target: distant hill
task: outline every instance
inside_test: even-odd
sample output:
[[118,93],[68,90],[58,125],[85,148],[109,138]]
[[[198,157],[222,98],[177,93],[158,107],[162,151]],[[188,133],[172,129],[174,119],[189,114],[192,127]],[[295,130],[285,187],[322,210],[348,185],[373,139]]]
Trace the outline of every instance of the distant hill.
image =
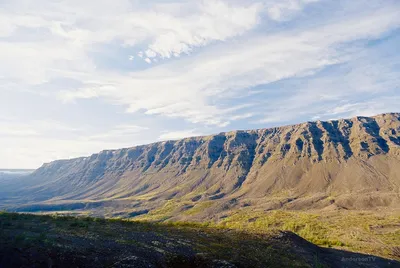
[[227,132],[209,136],[188,138],[182,140],[161,142],[124,149],[103,151],[88,157],[56,161],[46,164],[31,174],[3,187],[0,182],[0,197],[3,208],[20,211],[90,211],[95,215],[130,217],[142,217],[156,213],[163,207],[168,219],[195,219],[223,217],[225,212],[250,206],[258,209],[269,210],[281,208],[295,210],[324,209],[332,210],[351,209],[400,208],[400,113],[389,113],[370,117],[359,117],[329,121],[319,121],[266,129]]
[[0,169],[0,175],[22,175],[29,174],[34,172],[34,170],[30,169]]
[[21,169],[15,170],[17,169],[0,169],[0,181],[3,181],[3,183],[6,181],[11,180],[15,180],[13,179],[28,175],[34,172],[34,170],[29,170]]

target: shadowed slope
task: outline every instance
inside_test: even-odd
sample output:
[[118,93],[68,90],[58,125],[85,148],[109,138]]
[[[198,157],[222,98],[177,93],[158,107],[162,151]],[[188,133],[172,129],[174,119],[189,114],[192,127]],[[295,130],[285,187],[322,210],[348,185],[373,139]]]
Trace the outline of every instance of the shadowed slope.
[[276,232],[268,234],[252,234],[225,229],[216,229],[194,224],[177,223],[173,224],[156,224],[85,218],[23,215],[0,213],[0,267],[14,267],[166,267],[231,267],[356,267],[398,267],[400,263],[390,260],[368,255],[346,252],[347,251],[320,248],[290,232]]

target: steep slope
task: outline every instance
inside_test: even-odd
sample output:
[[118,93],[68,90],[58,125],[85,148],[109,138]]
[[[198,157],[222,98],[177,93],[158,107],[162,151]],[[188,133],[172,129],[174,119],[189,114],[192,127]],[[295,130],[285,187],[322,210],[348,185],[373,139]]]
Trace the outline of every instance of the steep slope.
[[185,208],[178,208],[177,215],[182,210],[189,209],[199,203],[214,201],[214,211],[219,212],[233,207],[252,206],[268,209],[283,207],[291,209],[329,208],[364,209],[379,207],[399,208],[400,200],[400,113],[393,113],[369,117],[361,117],[324,122],[320,121],[267,129],[228,132],[210,136],[189,138],[183,140],[162,142],[125,149],[104,151],[89,157],[56,161],[45,165],[23,180],[28,186],[22,190],[18,186],[6,193],[0,193],[0,198],[14,197],[8,204],[24,204],[34,202],[43,204],[30,209],[46,210],[55,204],[76,204],[63,209],[85,208],[90,209],[112,207],[117,211],[136,211],[140,209],[146,213],[165,204],[167,200],[178,201],[185,200],[191,203]]

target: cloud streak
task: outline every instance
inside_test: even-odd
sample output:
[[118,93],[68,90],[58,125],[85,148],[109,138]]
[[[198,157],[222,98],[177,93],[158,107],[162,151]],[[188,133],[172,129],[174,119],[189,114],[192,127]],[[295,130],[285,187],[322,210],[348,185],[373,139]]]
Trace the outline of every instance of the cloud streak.
[[35,167],[42,161],[88,154],[104,148],[119,148],[159,140],[173,139],[200,134],[209,134],[233,129],[258,128],[320,118],[325,119],[383,112],[396,110],[400,87],[400,57],[398,53],[400,18],[400,6],[398,1],[261,0],[147,1],[72,0],[44,1],[7,0],[0,3],[0,133],[2,139],[0,159],[8,167]]
[[[374,12],[374,16],[367,14],[328,26],[317,27],[300,33],[291,32],[263,37],[255,37],[241,43],[227,47],[223,45],[193,58],[160,66],[144,71],[132,73],[128,76],[115,76],[73,92],[63,92],[60,97],[67,100],[78,98],[103,97],[128,106],[127,111],[132,112],[143,110],[150,115],[160,115],[183,118],[193,123],[201,123],[211,125],[225,126],[230,123],[226,118],[241,118],[241,113],[230,112],[218,105],[213,105],[210,99],[224,98],[227,93],[231,96],[245,94],[249,88],[262,84],[270,84],[284,79],[309,76],[328,66],[349,62],[357,52],[340,49],[342,44],[359,40],[376,38],[397,27],[400,22],[396,10],[383,9]],[[355,71],[349,76],[358,76]],[[168,85],[167,90],[163,85]]]

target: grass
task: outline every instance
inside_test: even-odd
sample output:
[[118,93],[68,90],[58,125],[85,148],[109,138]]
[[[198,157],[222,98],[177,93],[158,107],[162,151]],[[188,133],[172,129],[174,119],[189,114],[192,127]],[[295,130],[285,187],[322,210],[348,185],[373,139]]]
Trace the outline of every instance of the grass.
[[[215,228],[224,228],[231,229],[253,233],[268,233],[280,230],[287,230],[295,233],[307,240],[319,246],[343,249],[351,251],[377,255],[382,257],[399,259],[398,249],[400,246],[400,214],[396,213],[387,215],[369,211],[365,212],[355,211],[337,211],[325,212],[317,211],[313,212],[291,211],[284,211],[280,210],[272,211],[255,211],[251,208],[244,208],[234,211],[225,218],[217,222],[212,221],[201,224]],[[179,202],[175,201],[169,201],[164,206],[159,209],[151,211],[149,214],[135,217],[135,220],[148,221],[171,221],[178,210],[189,203],[183,201]],[[199,202],[191,208],[180,213],[183,217],[188,219],[201,213],[213,205],[213,201],[206,201],[204,202]],[[180,223],[173,223],[176,225],[182,224]]]
[[234,264],[239,267],[279,267],[283,264],[289,267],[310,267],[303,258],[290,250],[290,245],[285,242],[276,244],[265,235],[262,240],[257,236],[231,230],[210,227],[206,224],[183,222],[171,222],[159,224],[147,222],[135,222],[117,219],[103,219],[54,215],[37,215],[19,214],[0,212],[0,257],[10,255],[15,259],[15,253],[9,254],[17,248],[21,263],[13,266],[26,266],[25,261],[42,263],[50,258],[61,267],[80,266],[99,267],[112,266],[118,263],[122,265],[129,258],[137,261],[150,262],[161,267],[196,267],[216,261],[224,261]]
[[173,214],[175,210],[182,206],[179,201],[168,200],[162,207],[153,210],[149,213],[138,217],[137,218],[142,220],[143,221],[155,221],[153,222],[159,221],[163,221],[167,220],[172,217]]
[[[189,203],[185,201],[168,201],[159,209],[152,211],[148,214],[135,217],[140,223],[127,220],[113,219],[104,219],[84,217],[74,217],[54,215],[41,216],[39,221],[50,225],[60,232],[82,235],[88,231],[89,235],[96,227],[97,236],[115,239],[126,245],[137,245],[137,241],[127,239],[123,237],[116,238],[114,224],[118,226],[124,225],[142,230],[151,230],[159,232],[164,235],[176,232],[183,232],[187,238],[195,238],[202,242],[196,243],[196,250],[225,258],[235,255],[231,248],[220,242],[228,240],[226,236],[220,237],[221,233],[229,232],[229,245],[239,246],[242,238],[239,234],[243,233],[247,235],[252,234],[256,236],[269,235],[281,230],[292,231],[310,242],[319,246],[369,254],[400,260],[400,214],[386,214],[371,212],[347,211],[317,212],[285,211],[280,210],[272,211],[255,211],[249,207],[234,211],[225,218],[219,221],[197,222],[182,222],[170,221],[171,217],[181,208]],[[0,213],[0,218],[8,218],[7,222],[1,219],[0,224],[1,229],[12,228],[25,230],[16,234],[14,238],[18,243],[34,241],[38,239],[48,244],[52,242],[52,235],[32,234],[26,230],[26,220],[32,219],[32,215]],[[201,202],[180,213],[186,217],[195,216],[211,206],[213,202]],[[213,238],[210,243],[208,236],[198,236],[193,233],[211,233]],[[249,253],[252,258],[259,258],[255,255],[256,250]],[[277,254],[271,250],[267,252],[271,255]],[[37,228],[30,225],[29,230]]]
[[188,216],[197,214],[212,206],[215,203],[211,201],[205,201],[207,202],[202,202],[198,204],[195,205],[195,206],[188,210],[183,213],[184,215],[188,215]]
[[320,246],[329,247],[340,248],[352,251],[377,255],[392,258],[399,259],[395,252],[395,248],[400,247],[400,215],[386,215],[382,216],[372,212],[353,212],[349,211],[337,212],[327,212],[323,213],[319,212],[312,213],[308,212],[278,211],[265,212],[243,211],[235,213],[219,222],[215,225],[256,233],[266,233],[272,230],[286,230],[291,231],[311,242]]

